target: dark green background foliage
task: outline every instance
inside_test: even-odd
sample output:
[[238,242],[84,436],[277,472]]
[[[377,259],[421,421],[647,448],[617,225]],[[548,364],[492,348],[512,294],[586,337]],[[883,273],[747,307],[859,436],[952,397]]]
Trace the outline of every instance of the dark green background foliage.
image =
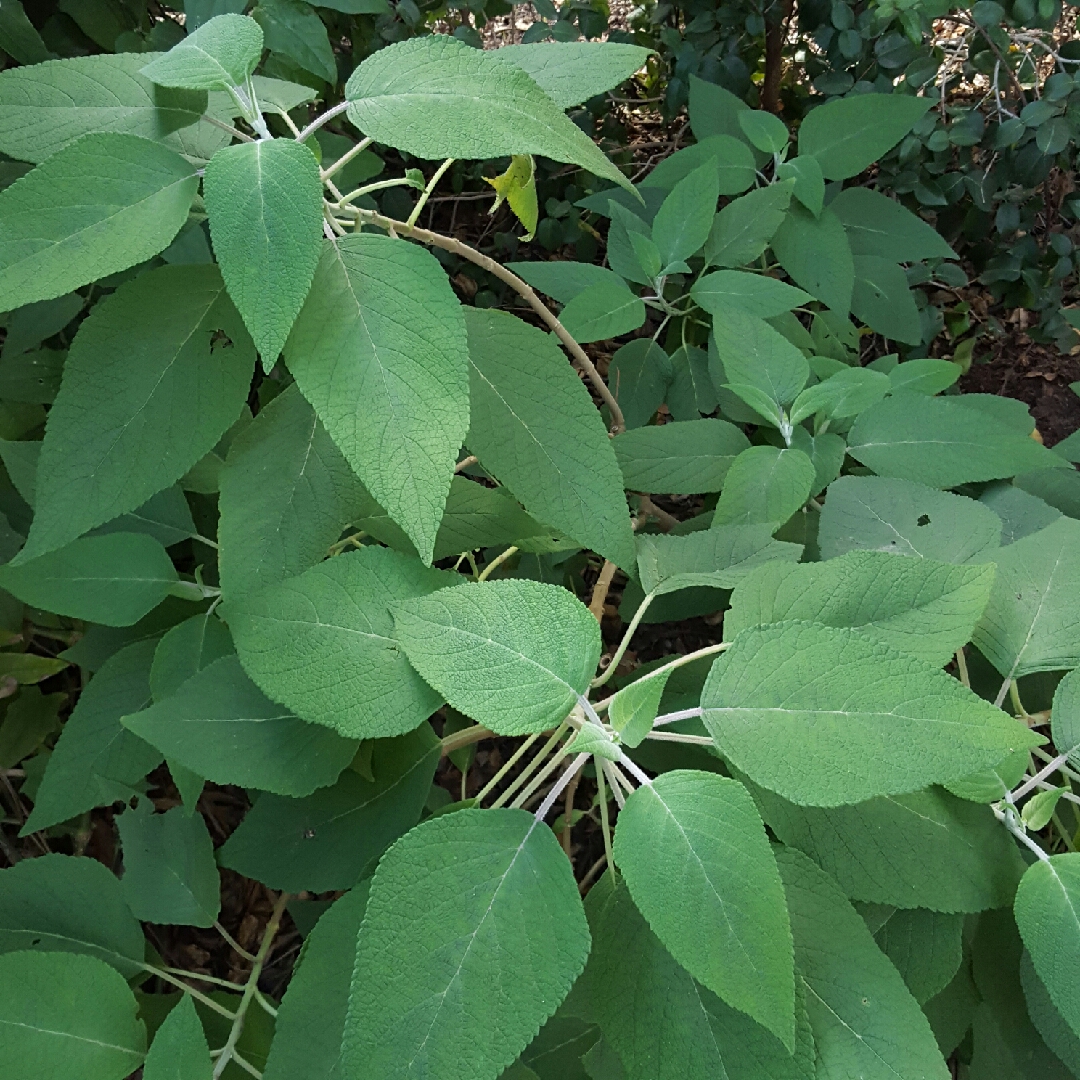
[[[0,1054],[13,1080],[238,1080],[714,1080],[1080,1077],[1080,485],[1076,434],[1049,448],[1022,401],[958,388],[998,311],[1026,307],[1033,339],[1072,349],[1074,89],[1070,15],[1055,2],[939,8],[914,0],[868,4],[648,4],[626,19],[597,2],[536,3],[532,25],[507,27],[510,5],[373,0],[193,0],[180,12],[125,0],[0,5],[0,286],[0,855]],[[968,299],[982,286],[985,319],[974,327]]]

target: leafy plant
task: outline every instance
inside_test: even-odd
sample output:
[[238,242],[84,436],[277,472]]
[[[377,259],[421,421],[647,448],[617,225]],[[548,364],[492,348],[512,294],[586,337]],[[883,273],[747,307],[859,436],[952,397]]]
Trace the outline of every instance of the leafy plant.
[[[635,188],[566,115],[564,108],[628,77],[648,55],[630,45],[557,42],[484,53],[448,36],[415,37],[367,56],[347,79],[345,99],[287,135],[271,133],[308,94],[256,70],[272,40],[264,2],[252,18],[231,12],[204,21],[165,53],[55,60],[0,75],[8,152],[35,166],[0,193],[0,305],[10,310],[0,366],[2,392],[4,692],[0,768],[43,853],[0,871],[0,1014],[17,1080],[240,1077],[674,1077],[946,1076],[954,1053],[975,1077],[1004,1059],[1039,1077],[1078,1069],[1076,803],[1080,640],[1075,469],[1035,440],[1025,408],[1002,398],[949,394],[958,365],[891,355],[859,367],[854,315],[880,334],[917,345],[922,339],[902,265],[953,254],[931,227],[879,193],[841,186],[904,138],[929,107],[919,96],[842,99],[810,114],[791,156],[786,126],[702,85],[692,111],[699,142],[664,161]],[[530,222],[534,154],[589,171],[589,210],[609,216],[608,267],[566,262],[502,264],[416,220],[453,158],[511,158],[498,195]],[[254,952],[225,936],[248,967],[240,984],[167,964],[139,923],[222,928],[218,865],[278,891]],[[724,612],[720,638],[634,666],[629,649],[646,623]],[[434,251],[469,261],[504,283],[529,315],[461,306]],[[472,798],[438,802],[435,767],[490,739],[508,752]],[[336,182],[374,141],[442,164],[342,191]],[[288,905],[308,936],[286,994],[274,1005],[259,988]],[[247,789],[252,809],[217,851],[198,808],[206,782]],[[603,855],[578,882],[567,856],[582,776]],[[123,874],[86,855],[92,812],[114,812]],[[71,663],[87,680],[55,740],[60,702],[34,687]],[[637,330],[649,317],[658,327],[616,353],[605,381],[582,343]],[[320,129],[343,114],[363,135],[330,163],[314,153]],[[422,192],[404,222],[360,201],[395,184]],[[50,93],[54,84],[129,94],[118,114]],[[610,590],[621,585],[627,628],[606,654],[600,624]],[[313,924],[309,893],[341,893]],[[177,799],[158,811],[164,764]],[[546,821],[562,798],[561,844]]]

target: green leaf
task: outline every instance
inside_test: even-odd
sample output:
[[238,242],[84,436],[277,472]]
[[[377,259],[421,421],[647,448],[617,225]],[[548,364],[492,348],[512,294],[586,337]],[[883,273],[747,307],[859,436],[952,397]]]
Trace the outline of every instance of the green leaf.
[[646,426],[662,403],[674,376],[673,360],[650,337],[633,339],[616,351],[609,364],[607,383],[622,411],[628,430]]
[[633,537],[618,464],[603,424],[588,393],[551,337],[505,313],[466,309],[470,357],[470,389],[472,424],[466,442],[487,470],[521,502],[530,515],[625,568],[634,564]]
[[8,869],[0,870],[0,952],[9,953],[27,950],[84,954],[113,967],[126,979],[140,974],[146,945],[141,926],[126,905],[119,880],[97,860],[51,853],[23,860]]
[[405,531],[425,562],[429,563],[457,456],[469,425],[467,346],[462,310],[436,258],[418,246],[387,237],[364,234],[326,243],[310,293],[285,348],[289,369],[335,443],[376,500]]
[[801,993],[796,1000],[796,1049],[793,1056],[773,1034],[726,1004],[690,976],[666,950],[636,907],[625,884],[610,889],[607,875],[589,893],[586,903],[594,943],[588,964],[573,992],[575,1003],[584,998],[590,1018],[594,1018],[625,1066],[625,1080],[712,1080],[717,1077],[748,1080],[814,1080],[814,1043]]
[[351,74],[345,87],[349,119],[370,138],[425,159],[463,158],[482,159],[511,155],[534,154],[577,165],[629,189],[630,185],[621,172],[522,69],[446,35],[432,35],[395,43],[367,57]]
[[737,585],[724,621],[725,640],[732,640],[740,631],[751,626],[795,620],[858,628],[867,636],[938,667],[945,665],[957,650],[967,642],[988,601],[995,576],[994,564],[959,566],[877,552],[854,551],[826,562],[795,566],[776,562],[756,569]]
[[959,968],[963,958],[962,937],[964,918],[960,915],[939,913],[923,909],[903,910],[875,905],[859,909],[879,947],[897,968],[913,997],[921,1005],[947,987]]
[[34,809],[24,827],[31,832],[61,823],[95,807],[131,798],[143,777],[161,762],[161,753],[120,726],[122,716],[150,704],[149,671],[156,643],[152,638],[129,645],[109,658],[82,692],[49,760],[44,778],[36,793]]
[[77,56],[28,66],[9,68],[0,75],[0,151],[16,159],[38,163],[89,132],[122,132],[173,145],[174,150],[180,146],[168,137],[175,131],[195,124],[207,108],[205,93],[171,91],[158,87],[138,73],[147,61],[147,54],[123,53],[114,55]]
[[612,218],[607,237],[607,261],[612,270],[628,281],[651,286],[654,275],[651,268],[647,269],[643,265],[643,258],[647,264],[650,260],[655,264],[659,262],[659,252],[649,235],[649,226],[635,214],[612,200],[609,204]]
[[617,692],[612,699],[608,713],[609,721],[624,745],[634,748],[640,744],[652,727],[659,710],[661,701],[671,670],[652,678],[644,677],[636,680]]
[[525,234],[522,238],[523,242],[531,241],[537,228],[539,211],[536,189],[535,162],[531,155],[512,156],[510,166],[496,178],[484,178],[496,191],[496,199],[489,211],[493,216],[505,199],[515,215],[525,228]]
[[996,764],[1015,749],[1038,745],[1042,738],[977,696],[931,664],[895,651],[856,630],[799,622],[743,630],[714,665],[702,693],[703,721],[723,755],[755,782],[800,805],[835,806],[908,791],[958,778]]
[[851,298],[851,309],[855,316],[884,337],[917,346],[923,340],[920,315],[903,268],[895,262],[877,256],[857,255],[854,259],[854,286]]
[[815,216],[820,214],[824,204],[825,185],[821,167],[816,158],[805,155],[780,163],[776,167],[775,174],[778,181],[792,180],[793,184],[792,192],[801,204]]
[[433,819],[412,830],[383,857],[373,880],[366,913],[359,937],[341,1060],[347,1074],[385,1077],[427,1074],[446,1080],[494,1079],[526,1047],[544,1020],[554,1012],[585,964],[591,941],[572,871],[552,832],[526,812],[506,809],[486,811],[467,809]]
[[278,1009],[274,1038],[263,1074],[265,1080],[296,1080],[300,1075],[309,1080],[337,1080],[340,1074],[340,1058],[357,937],[367,903],[369,883],[363,882],[334,902],[316,924],[306,939],[302,956]]
[[10,310],[35,301],[61,296],[90,282],[147,260],[168,246],[186,220],[199,183],[192,166],[171,149],[133,134],[89,134],[53,154],[48,160],[0,192],[0,309]]
[[792,449],[781,450],[770,446],[752,446],[740,453],[730,467],[713,517],[712,528],[730,524],[771,524],[773,530],[793,516],[808,499],[817,473],[812,462],[803,451]]
[[796,399],[791,410],[790,420],[794,425],[819,412],[830,418],[846,418],[855,416],[886,396],[891,386],[888,376],[868,368],[853,367],[841,369],[823,381],[803,390]]
[[817,158],[825,177],[830,180],[842,180],[855,176],[880,158],[906,135],[932,104],[931,98],[891,94],[863,94],[830,101],[812,110],[803,121],[799,131],[799,153]]
[[155,649],[150,672],[150,686],[153,700],[161,701],[177,691],[185,681],[216,660],[235,652],[231,635],[220,620],[208,610],[178,624],[166,632]]
[[542,536],[550,532],[531,518],[503,488],[490,488],[459,475],[451,481],[450,492],[435,546],[435,560],[483,547],[514,543],[520,540]]
[[[725,134],[707,137],[664,158],[641,182],[642,188],[659,188],[670,191],[682,180],[707,163],[719,178],[719,194],[728,195],[739,194],[753,185],[755,178],[754,156],[744,142]],[[708,212],[715,210],[715,201]]]
[[844,225],[854,256],[873,256],[895,262],[913,262],[935,258],[956,259],[957,255],[933,227],[905,208],[897,201],[867,187],[853,186],[840,192],[828,205]]
[[54,55],[45,44],[38,31],[28,18],[21,0],[6,4],[0,10],[0,47],[20,64],[33,65],[50,59]]
[[800,545],[772,540],[775,525],[749,523],[718,526],[684,536],[642,535],[638,537],[638,569],[642,587],[646,592],[661,595],[681,589],[700,586],[732,588],[755,567],[772,560],[797,561],[803,551]]
[[425,595],[461,581],[459,575],[424,567],[416,558],[373,546],[331,558],[298,576],[229,602],[226,612],[242,666],[262,691],[309,722],[326,726],[349,738],[378,738],[410,732],[440,706],[442,699],[418,676],[399,649],[390,612],[398,602]]
[[1052,818],[1058,803],[1062,795],[1067,789],[1063,787],[1040,791],[1032,795],[1025,803],[1021,812],[1021,819],[1023,824],[1029,831],[1036,832],[1046,827]]
[[27,545],[16,561],[23,562],[60,547],[94,527],[135,509],[180,478],[212,449],[241,411],[248,393],[255,352],[214,265],[168,266],[140,275],[100,303],[80,326],[65,364],[62,386],[49,415],[38,473],[34,519]]
[[137,918],[148,922],[206,927],[212,926],[220,910],[220,882],[211,839],[201,814],[189,815],[179,806],[160,814],[156,813],[150,800],[142,798],[135,809],[128,809],[116,819],[124,854],[124,873],[121,884],[126,901]]
[[750,385],[760,390],[778,405],[788,406],[803,388],[809,376],[809,365],[804,355],[782,335],[757,315],[735,307],[729,307],[714,313],[713,326],[716,352],[727,379],[717,378],[720,372],[710,370],[715,384],[720,386],[724,382]]
[[292,139],[260,140],[228,146],[216,153],[206,167],[203,189],[215,254],[228,289],[268,369],[272,367],[305,300],[320,257],[323,225],[322,188],[318,163],[310,149]]
[[807,1012],[813,1029],[818,1079],[827,1080],[854,1076],[903,1078],[907,1080],[948,1080],[949,1074],[929,1024],[892,964],[883,956],[862,919],[848,903],[834,882],[801,854],[782,849],[776,859],[785,886],[795,946],[796,967],[805,983]]
[[951,361],[926,358],[912,360],[899,364],[888,373],[893,393],[904,391],[934,396],[955,383],[963,372],[957,363]]
[[186,539],[196,537],[197,532],[185,494],[180,485],[173,485],[150,497],[143,505],[104,524],[93,530],[93,535],[117,532],[145,533],[167,547],[177,544]]
[[428,596],[400,602],[393,607],[396,637],[411,664],[454,707],[497,733],[508,735],[541,731],[562,721],[588,687],[600,657],[601,641],[597,621],[583,604],[562,587],[520,579],[463,584]]
[[687,259],[700,249],[708,237],[719,196],[719,177],[712,162],[708,161],[690,172],[676,183],[656,214],[652,226],[652,238],[657,247],[662,267]]
[[783,890],[764,828],[747,790],[736,781],[710,773],[678,770],[660,775],[649,785],[639,786],[619,814],[614,853],[636,903],[659,938],[691,975],[727,1002],[763,1024],[793,1051],[795,1032],[793,956]]
[[593,723],[586,723],[579,728],[574,738],[568,745],[569,752],[573,754],[582,753],[592,754],[596,757],[614,761],[618,760],[621,752],[618,746],[604,729]]
[[[613,286],[622,282],[619,276],[609,269],[590,263],[583,263],[564,260],[557,261],[507,262],[506,267],[533,287],[560,303],[567,304],[591,286],[606,283]],[[496,50],[496,55],[504,53],[509,46]]]
[[752,262],[761,255],[785,217],[793,191],[793,185],[786,181],[755,190],[727,204],[715,217],[703,252],[707,265],[738,267]]
[[1080,962],[1080,853],[1071,852],[1041,859],[1028,868],[1018,888],[1014,905],[1016,922],[1035,968],[1056,1007],[1074,1033],[1080,1035],[1080,997],[1075,978],[1076,965]]
[[1080,523],[1064,516],[1046,528],[1001,549],[997,556],[998,573],[987,608],[973,635],[972,641],[1003,677],[1016,678],[1035,672],[1069,669],[1080,665],[1080,612],[1074,599],[1080,576]]
[[511,63],[527,73],[561,109],[568,109],[619,85],[645,65],[652,50],[630,44],[609,42],[575,41],[502,46],[493,53],[498,59]]
[[143,1068],[143,1080],[212,1080],[213,1064],[205,1034],[189,994],[183,994],[181,1000],[169,1013],[155,1035]]
[[372,780],[365,780],[352,768],[345,769],[336,783],[297,800],[264,793],[219,851],[220,864],[279,890],[321,892],[352,887],[366,870],[370,870],[386,848],[419,821],[441,753],[441,743],[426,723],[404,736],[374,742],[371,758]]
[[11,769],[36,750],[47,736],[59,729],[58,712],[68,699],[64,693],[42,694],[38,688],[24,689],[9,703],[0,728],[0,768]]
[[779,154],[787,147],[788,133],[787,127],[780,118],[771,113],[759,110],[746,109],[737,113],[737,122],[748,141],[763,153]]
[[320,561],[360,508],[373,502],[295,384],[276,397],[232,443],[220,478],[219,560],[223,593],[228,600],[299,574]]
[[564,307],[559,317],[564,327],[580,344],[616,337],[636,329],[644,322],[646,313],[643,301],[629,290],[621,280],[613,281],[605,279],[590,286],[578,294]]
[[337,61],[330,42],[326,26],[311,6],[298,0],[262,0],[251,15],[263,29],[266,48],[289,58],[305,70],[331,85],[338,83]]
[[142,68],[142,75],[160,85],[200,90],[223,90],[232,87],[243,87],[260,60],[263,47],[263,31],[255,20],[238,14],[223,14],[209,20],[189,34],[170,50]]
[[122,977],[102,962],[91,957],[60,953],[40,954],[22,952],[0,956],[0,1024],[7,1063],[19,1080],[51,1080],[55,1077],[77,1076],[82,1080],[123,1080],[142,1063],[147,1042],[144,1022],[137,1018],[137,1001]]
[[816,217],[799,205],[791,205],[787,216],[772,237],[772,248],[781,266],[797,284],[838,314],[846,315],[850,308],[855,277],[853,257],[843,225],[831,208],[826,208]]
[[883,400],[859,416],[849,434],[849,453],[863,464],[884,476],[900,477],[940,489],[963,484],[1012,476],[1026,471],[1059,465],[1062,460],[1032,439],[1001,424],[995,424],[977,410],[944,399],[900,393]]
[[855,805],[826,808],[797,806],[768,791],[754,786],[753,792],[765,821],[782,842],[805,853],[836,880],[849,898],[907,909],[922,908],[942,912],[975,912],[1010,904],[1025,865],[1017,847],[987,807],[961,800],[936,787],[908,794],[872,799]]
[[212,782],[252,787],[278,794],[300,797],[333,783],[355,754],[356,741],[345,739],[323,726],[308,724],[268,700],[245,675],[235,655],[219,659],[193,676],[168,698],[139,712],[133,710],[123,717],[124,727],[158,748],[166,756]]
[[[692,346],[678,348],[670,358],[672,377],[666,387],[666,401],[674,421],[692,421],[700,419],[700,414],[709,414],[716,409],[718,402],[716,391],[712,384],[708,369],[708,355],[706,351]],[[609,379],[611,372],[611,365],[609,365]]]
[[830,485],[820,519],[818,538],[822,559],[831,559],[852,550],[882,551],[952,563],[979,562],[996,559],[1001,533],[1001,519],[984,505],[971,499],[935,490],[906,479],[863,476],[843,476]]
[[1051,726],[1053,742],[1058,751],[1070,755],[1070,765],[1080,758],[1080,708],[1080,674],[1074,671],[1066,675],[1055,689],[1051,713]]
[[807,293],[768,276],[733,270],[720,270],[698,279],[691,289],[691,295],[697,304],[714,316],[722,316],[732,307],[764,319],[778,315],[813,300]]
[[28,653],[16,653],[0,652],[0,678],[10,678],[21,684],[34,684],[60,672],[68,665],[65,660]]
[[636,491],[662,493],[696,494],[720,490],[732,462],[750,444],[741,430],[725,421],[716,419],[699,419],[690,421],[638,428],[619,435],[612,442],[626,488]]
[[110,533],[80,539],[28,562],[0,567],[0,586],[28,604],[71,617],[112,626],[130,626],[163,601],[178,580],[176,570],[161,544],[147,535],[130,533]]
[[1037,975],[1029,953],[1025,952],[1020,961],[1020,975],[1027,1012],[1032,1022],[1047,1045],[1066,1066],[1074,1076],[1080,1069],[1080,1039],[1071,1029],[1054,1004],[1045,985]]

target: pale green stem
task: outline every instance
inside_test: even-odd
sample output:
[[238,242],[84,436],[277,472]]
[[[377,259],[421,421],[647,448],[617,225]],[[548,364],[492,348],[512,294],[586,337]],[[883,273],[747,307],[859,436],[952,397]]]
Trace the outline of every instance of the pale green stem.
[[255,955],[242,947],[225,929],[219,921],[215,920],[213,926],[229,945],[236,952],[247,961],[251,962],[255,962]]
[[146,971],[177,987],[215,1012],[231,1020],[235,1019],[235,1014],[211,998],[192,988],[165,969],[142,963],[141,968]]
[[1026,721],[1029,719],[1029,714],[1021,702],[1018,691],[1018,684],[1014,678],[1010,683],[1009,694],[1013,705],[1017,713],[1018,717]]
[[278,1014],[278,1010],[256,987],[255,994],[255,999],[260,1006],[271,1016],[276,1018]]
[[554,731],[539,752],[529,763],[509,787],[494,802],[492,808],[497,808],[505,804],[540,765],[546,756],[553,749],[569,728],[569,723],[565,720]]
[[[697,650],[679,657],[650,672],[643,678],[653,678],[665,672],[681,667],[705,656],[716,654],[730,648],[730,642],[723,642]],[[596,704],[594,708],[599,713],[607,710],[615,695],[612,696]]]
[[219,544],[216,542],[199,534],[195,534],[190,538],[201,543],[215,550],[219,550]]
[[646,738],[654,740],[682,743],[691,745],[712,746],[714,741],[709,737],[673,732],[652,731],[646,734]]
[[478,581],[486,581],[492,572],[519,551],[518,546],[510,546],[487,565],[477,578]]
[[244,142],[255,142],[256,140],[238,129],[207,114],[204,114],[202,119],[213,126],[225,131]]
[[447,158],[439,167],[431,178],[405,224],[410,228],[414,226],[438,182],[453,163],[454,158]]
[[349,103],[346,101],[332,108],[318,117],[300,131],[296,137],[296,141],[303,143],[316,131],[332,119],[346,111]]
[[352,202],[366,194],[377,191],[402,186],[411,185],[411,181],[403,177],[384,180],[362,186],[341,197],[336,205],[335,209],[344,209]]
[[369,137],[363,139],[327,168],[321,171],[321,177],[324,182],[337,173],[372,144],[373,139]]
[[474,805],[478,807],[482,801],[502,780],[524,755],[540,736],[539,732],[526,739],[510,758],[475,797]]
[[591,681],[591,686],[597,688],[607,683],[614,674],[625,653],[634,634],[647,610],[656,596],[656,592],[650,592],[642,600],[625,632],[619,645],[605,671]]
[[283,892],[279,896],[266,927],[259,950],[254,959],[251,971],[226,1043],[214,1067],[213,1080],[219,1080],[228,1064],[235,1054],[236,1046],[242,1034],[248,1010],[257,990],[257,984],[270,949],[276,936],[289,894]]
[[1041,847],[1028,837],[1022,826],[1018,826],[1013,819],[1013,814],[1001,811],[996,806],[991,806],[992,811],[1001,823],[1005,825],[1009,832],[1026,846],[1042,861],[1049,861],[1049,856]]
[[[535,815],[536,821],[543,821],[560,795],[590,757],[589,753],[585,752],[577,755],[569,765],[559,780],[545,797]],[[564,828],[569,828],[569,819],[564,824]]]
[[[1049,762],[1055,760],[1053,756],[1039,748],[1033,748],[1030,752],[1044,762]],[[1059,771],[1072,780],[1080,782],[1080,773],[1068,768],[1061,766]]]
[[598,790],[598,797],[600,804],[601,821],[605,855],[610,872],[614,872],[614,865],[608,804],[602,761],[598,759],[596,771]]
[[564,743],[552,757],[513,801],[510,805],[514,808],[523,807],[544,782],[558,767],[568,754],[570,752]]
[[966,662],[966,657],[962,646],[957,650],[955,655],[960,681],[966,688],[970,689],[970,681],[969,674]]
[[227,980],[199,973],[189,972],[183,969],[175,968],[155,968],[156,972],[164,971],[198,981],[205,982],[224,987],[236,992],[242,992],[243,985],[231,982]]
[[625,806],[625,794],[622,786],[619,781],[618,773],[613,763],[603,758],[602,765],[603,770],[608,778],[617,806],[620,810]]
[[1068,754],[1062,754],[1052,760],[1031,777],[1011,792],[1011,800],[1015,802],[1032,790],[1042,781],[1055,772],[1068,760]]

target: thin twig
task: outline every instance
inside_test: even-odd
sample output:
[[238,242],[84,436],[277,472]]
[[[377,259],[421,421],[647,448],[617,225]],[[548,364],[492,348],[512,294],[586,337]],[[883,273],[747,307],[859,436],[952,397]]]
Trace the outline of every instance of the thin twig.
[[618,566],[609,560],[605,560],[592,592],[589,605],[589,609],[596,619],[601,622],[608,592]]
[[442,739],[442,756],[446,756],[456,750],[480,741],[493,735],[492,731],[481,725],[474,725],[452,733]]
[[455,474],[459,473],[478,462],[478,459],[476,455],[469,455],[457,463],[454,470]]
[[213,926],[229,945],[236,952],[247,961],[253,963],[256,959],[255,955],[244,948],[230,935],[219,921],[215,920]]
[[456,159],[447,158],[440,165],[424,189],[417,203],[406,222],[410,228],[414,227],[425,205],[439,181]]
[[[644,678],[653,678],[664,672],[674,670],[703,657],[721,652],[729,648],[731,644],[730,642],[723,642],[714,645],[705,647],[677,658],[648,673]],[[607,710],[615,695],[597,703],[594,707],[597,713]]]
[[493,571],[519,551],[518,546],[510,546],[486,565],[484,569],[477,578],[477,581],[484,581],[488,579]]
[[572,835],[574,801],[582,772],[577,770],[566,789],[564,800],[563,827],[561,838],[563,849],[568,858],[572,860]]
[[332,119],[345,112],[350,102],[346,101],[334,107],[322,114],[300,131],[300,132],[295,138],[297,142],[303,143],[316,131]]
[[[321,178],[324,183],[372,144],[373,140],[369,137],[363,139],[355,145],[326,169],[321,171]],[[302,134],[297,131],[297,135]]]
[[205,114],[201,118],[213,126],[225,131],[244,142],[255,142],[257,140],[241,131],[233,126],[219,120],[209,114]]
[[655,597],[655,592],[649,592],[644,598],[638,607],[606,669],[598,676],[592,680],[591,687],[598,688],[606,684],[614,674],[626,651],[632,638],[645,614]]

